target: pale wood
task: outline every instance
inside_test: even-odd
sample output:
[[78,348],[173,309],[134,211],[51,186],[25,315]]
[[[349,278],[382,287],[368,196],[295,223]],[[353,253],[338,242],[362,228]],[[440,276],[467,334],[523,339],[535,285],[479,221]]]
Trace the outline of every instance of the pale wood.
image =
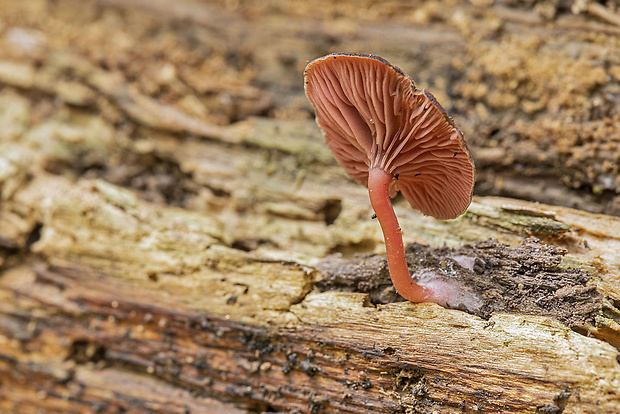
[[[343,183],[340,191],[358,195],[362,216],[347,204],[332,226],[275,214],[268,216],[269,226],[252,225],[253,237],[287,242],[293,252],[270,248],[247,253],[224,246],[223,235],[234,236],[229,212],[207,215],[152,205],[137,199],[133,193],[100,181],[85,180],[73,185],[69,180],[40,173],[2,205],[10,211],[34,210],[31,214],[42,226],[41,238],[31,247],[44,261],[59,268],[49,271],[39,265],[6,272],[1,280],[5,354],[13,362],[54,358],[43,365],[48,370],[55,366],[56,379],[83,371],[82,364],[94,357],[75,357],[75,347],[101,349],[112,371],[128,366],[146,376],[157,375],[165,381],[181,375],[180,384],[249,407],[320,407],[352,412],[392,410],[398,407],[432,407],[436,410],[502,410],[506,412],[525,412],[560,401],[580,412],[595,412],[596,406],[612,411],[617,405],[619,377],[616,349],[601,341],[575,333],[547,318],[499,314],[486,321],[459,311],[447,311],[433,305],[399,304],[367,306],[363,294],[312,291],[321,276],[311,265],[319,258],[316,240],[353,243],[363,235],[380,249],[380,233],[355,183]],[[512,244],[528,235],[528,217],[571,226],[558,237],[549,240],[570,248],[565,265],[583,268],[598,276],[597,288],[608,297],[618,299],[617,219],[562,208],[503,199],[476,199],[467,216],[453,222],[438,222],[398,206],[402,224],[408,237],[437,244],[439,240],[454,245],[495,237]],[[618,344],[618,323],[601,315],[599,325],[590,327],[590,333]],[[249,216],[235,222],[241,235],[265,213],[246,212]],[[55,404],[47,391],[38,403],[52,408]],[[87,373],[72,382],[91,388]],[[17,363],[5,367],[5,374],[26,369]],[[32,350],[24,353],[19,339],[24,335]],[[143,394],[138,404],[147,404],[153,398]],[[297,231],[281,231],[295,221]],[[72,357],[69,369],[62,365],[67,356]],[[238,192],[249,185],[238,181]],[[83,396],[90,403],[101,397]],[[221,346],[235,351],[222,354]],[[37,375],[30,368],[22,375]],[[196,368],[194,361],[206,361]],[[163,412],[175,412],[170,405]],[[313,239],[304,236],[313,230]],[[283,188],[294,189],[293,182]]]

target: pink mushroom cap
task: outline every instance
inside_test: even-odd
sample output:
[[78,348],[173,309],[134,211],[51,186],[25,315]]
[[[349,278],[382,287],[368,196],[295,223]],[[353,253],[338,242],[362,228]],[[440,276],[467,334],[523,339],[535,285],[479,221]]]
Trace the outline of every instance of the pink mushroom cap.
[[377,167],[394,176],[390,186],[391,194],[400,191],[412,206],[423,213],[439,219],[453,219],[464,213],[471,202],[475,176],[475,168],[462,134],[434,97],[425,90],[417,90],[413,80],[399,68],[376,56],[337,53],[321,57],[309,63],[304,71],[306,95],[315,109],[317,122],[323,131],[327,144],[346,171],[354,180],[368,187],[369,170]]

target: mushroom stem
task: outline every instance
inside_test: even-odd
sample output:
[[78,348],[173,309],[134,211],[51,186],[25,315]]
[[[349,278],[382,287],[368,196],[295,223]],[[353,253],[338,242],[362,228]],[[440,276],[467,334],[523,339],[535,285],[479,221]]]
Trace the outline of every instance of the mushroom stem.
[[389,187],[393,176],[377,167],[369,169],[368,185],[370,201],[381,226],[385,241],[387,258],[390,275],[393,284],[399,294],[406,299],[413,302],[423,302],[432,301],[433,294],[426,288],[414,282],[410,274],[406,261],[401,230],[389,196]]

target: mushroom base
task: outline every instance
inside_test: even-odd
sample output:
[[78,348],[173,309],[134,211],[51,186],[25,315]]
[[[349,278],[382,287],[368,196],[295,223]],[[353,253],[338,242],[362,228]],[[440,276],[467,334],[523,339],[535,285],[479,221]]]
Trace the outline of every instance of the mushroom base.
[[426,289],[429,293],[430,297],[427,301],[436,303],[444,307],[450,308],[463,309],[474,313],[479,311],[483,304],[482,299],[466,289],[464,287],[461,282],[448,278],[436,272],[425,272],[412,276],[422,288]]

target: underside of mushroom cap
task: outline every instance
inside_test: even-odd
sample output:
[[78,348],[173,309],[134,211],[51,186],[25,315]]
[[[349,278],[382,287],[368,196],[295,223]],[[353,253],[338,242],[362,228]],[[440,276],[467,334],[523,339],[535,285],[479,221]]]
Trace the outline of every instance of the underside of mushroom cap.
[[401,192],[413,207],[428,215],[442,219],[452,219],[463,213],[471,202],[475,172],[472,160],[462,135],[452,120],[429,92],[417,89],[413,81],[401,70],[379,57],[371,55],[331,54],[308,63],[305,72],[305,88],[307,96],[316,111],[317,122],[322,129],[328,145],[338,160],[353,179],[367,186],[368,182],[368,170],[378,168],[395,176],[393,187]]

